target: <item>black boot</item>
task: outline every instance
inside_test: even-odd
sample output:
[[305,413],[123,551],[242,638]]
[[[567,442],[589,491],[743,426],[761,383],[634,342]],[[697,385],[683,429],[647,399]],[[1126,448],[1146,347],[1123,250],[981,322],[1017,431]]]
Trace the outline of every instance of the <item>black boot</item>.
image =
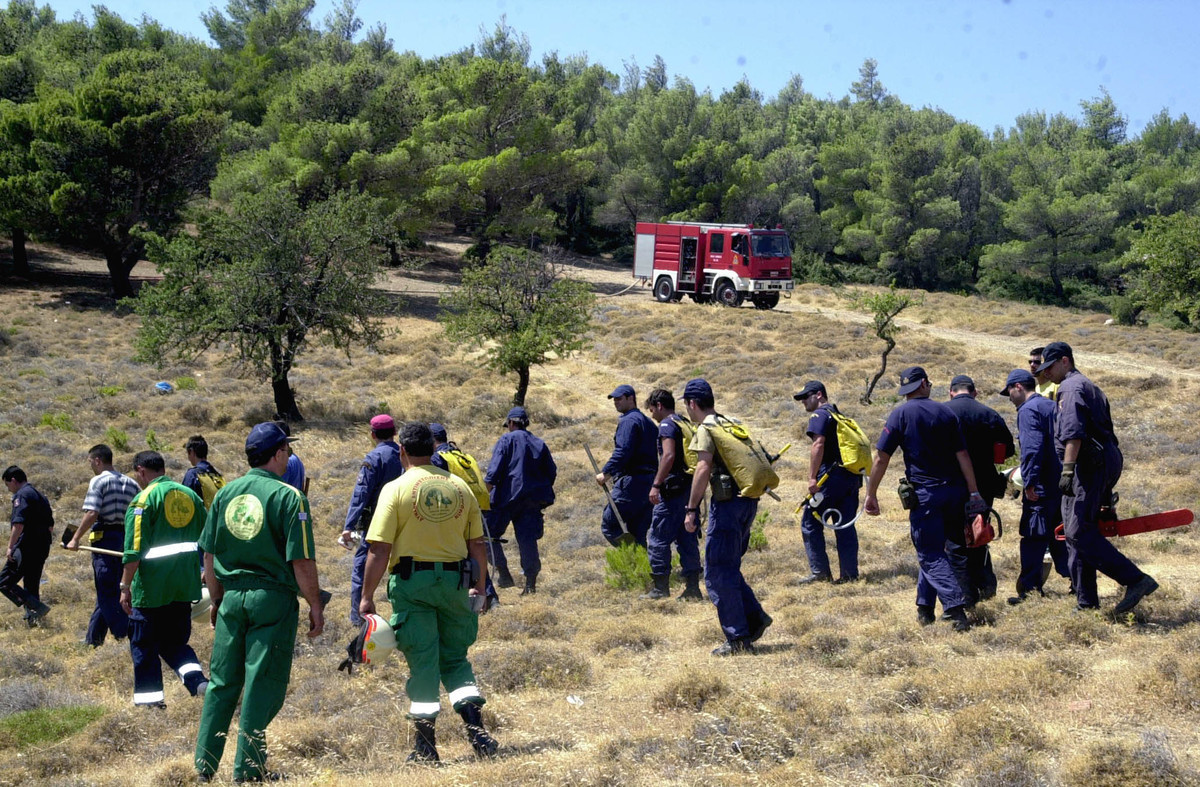
[[407,758],[407,762],[431,762],[435,763],[440,761],[436,746],[435,719],[414,719],[415,736],[414,749]]
[[688,572],[684,577],[686,584],[685,588],[677,600],[682,601],[700,601],[704,599],[699,586],[700,572]]
[[653,588],[648,592],[640,596],[641,599],[654,600],[669,598],[670,594],[669,583],[669,574],[652,574]]
[[531,574],[525,576],[525,586],[520,594],[522,596],[535,594],[536,590],[537,574]]
[[494,756],[499,746],[498,742],[487,733],[482,719],[481,706],[469,701],[457,710],[464,722],[467,735],[473,749],[477,756],[484,757]]
[[497,567],[496,572],[497,577],[495,582],[496,586],[502,589],[514,587],[515,583],[513,578],[508,568],[506,567]]

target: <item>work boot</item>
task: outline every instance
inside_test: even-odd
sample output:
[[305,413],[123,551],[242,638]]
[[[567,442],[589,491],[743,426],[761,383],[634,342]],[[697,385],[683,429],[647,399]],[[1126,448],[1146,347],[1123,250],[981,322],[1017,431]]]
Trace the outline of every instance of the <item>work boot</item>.
[[670,594],[669,585],[669,574],[652,574],[653,587],[650,591],[640,596],[641,599],[648,600],[657,600],[669,598]]
[[418,763],[425,762],[435,763],[440,761],[436,746],[435,719],[414,719],[415,737],[414,748],[405,761]]
[[960,606],[951,609],[944,614],[943,618],[952,623],[953,629],[957,632],[963,632],[967,631],[971,628],[971,624],[965,612],[965,607]]
[[523,596],[528,595],[536,594],[536,588],[537,574],[532,574],[530,575],[526,575],[524,588],[519,595]]
[[703,601],[703,596],[699,586],[700,572],[688,572],[684,577],[686,584],[685,588],[677,600],[682,601]]
[[748,654],[752,655],[756,653],[755,647],[750,643],[741,639],[728,640],[712,651],[712,655],[720,657],[724,657],[739,654]]
[[935,611],[933,606],[917,605],[917,621],[922,626],[928,626],[933,624],[936,620]]
[[501,589],[515,587],[515,582],[510,572],[507,567],[497,567],[496,572],[496,586]]
[[801,578],[797,582],[797,584],[802,585],[810,584],[818,582],[832,582],[832,575],[828,572],[821,572],[819,573],[813,573]]
[[773,619],[763,611],[762,617],[757,625],[749,633],[746,639],[748,643],[753,643],[759,640],[764,635],[766,630],[772,625]]
[[1007,604],[1014,606],[1021,604],[1026,600],[1027,596],[1026,591],[1019,591],[1017,595],[1007,598]]
[[457,710],[464,722],[468,738],[476,755],[480,757],[490,757],[494,756],[499,746],[498,742],[486,732],[482,718],[481,707],[473,702],[469,701]]
[[1160,585],[1150,576],[1143,574],[1142,578],[1134,584],[1127,586],[1124,598],[1115,606],[1114,611],[1119,614],[1130,611],[1146,596],[1156,591]]
[[50,611],[51,607],[35,597],[26,602],[27,611],[25,619],[30,628],[36,626],[41,619]]

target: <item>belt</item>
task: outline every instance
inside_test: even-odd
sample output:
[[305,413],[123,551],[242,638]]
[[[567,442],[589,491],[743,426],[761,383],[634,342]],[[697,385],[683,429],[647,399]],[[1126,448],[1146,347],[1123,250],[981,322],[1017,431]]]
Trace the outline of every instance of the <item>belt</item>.
[[402,557],[398,561],[391,571],[392,574],[401,574],[402,566],[406,564],[410,565],[412,571],[435,570],[439,568],[449,571],[457,571],[461,570],[463,561],[444,562],[432,561],[420,561]]

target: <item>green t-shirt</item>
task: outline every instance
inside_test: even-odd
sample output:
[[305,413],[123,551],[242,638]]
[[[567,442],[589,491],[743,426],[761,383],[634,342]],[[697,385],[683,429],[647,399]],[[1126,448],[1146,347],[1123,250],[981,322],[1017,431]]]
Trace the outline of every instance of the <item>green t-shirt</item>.
[[388,565],[389,571],[401,557],[408,556],[418,560],[452,562],[468,557],[467,540],[483,536],[482,517],[478,503],[467,483],[445,470],[429,465],[421,465],[412,468],[382,488],[366,538],[368,542],[391,543],[392,547]]
[[200,549],[213,554],[216,578],[226,587],[235,589],[278,588],[299,592],[290,561],[316,558],[309,503],[302,492],[284,483],[279,476],[261,468],[253,468],[245,476],[229,482],[217,492],[200,539]]
[[125,515],[124,563],[140,561],[131,586],[132,606],[142,608],[153,608],[176,602],[193,602],[201,599],[200,566],[197,555],[197,542],[204,525],[205,510],[202,499],[188,488],[161,475],[149,483],[131,502]]

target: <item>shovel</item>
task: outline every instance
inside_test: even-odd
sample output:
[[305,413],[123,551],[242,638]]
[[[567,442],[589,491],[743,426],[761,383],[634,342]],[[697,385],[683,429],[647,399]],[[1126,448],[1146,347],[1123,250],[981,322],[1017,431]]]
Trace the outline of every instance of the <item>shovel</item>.
[[[601,484],[609,504],[617,519],[623,531],[622,535],[617,538],[617,545],[627,545],[636,543],[636,539],[630,531],[623,518],[612,496],[607,483]],[[588,445],[584,444],[584,448],[594,470],[595,475],[599,475],[601,471]]]

